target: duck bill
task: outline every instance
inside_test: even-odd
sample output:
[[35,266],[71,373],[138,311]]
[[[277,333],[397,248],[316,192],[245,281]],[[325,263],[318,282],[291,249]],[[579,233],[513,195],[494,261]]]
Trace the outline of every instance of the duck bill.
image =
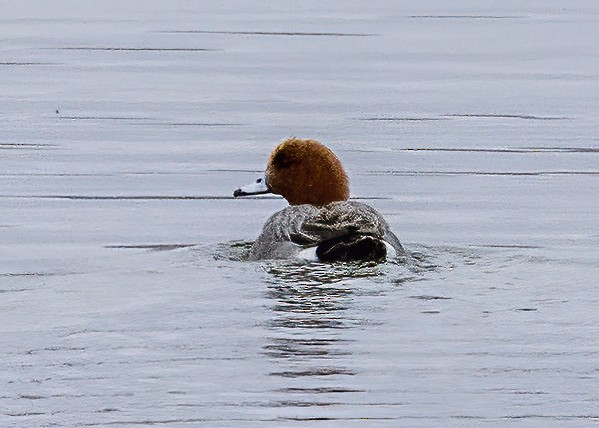
[[253,182],[247,185],[243,186],[239,188],[234,191],[233,196],[236,197],[254,195],[262,194],[271,193],[271,190],[267,182],[266,176],[264,175]]

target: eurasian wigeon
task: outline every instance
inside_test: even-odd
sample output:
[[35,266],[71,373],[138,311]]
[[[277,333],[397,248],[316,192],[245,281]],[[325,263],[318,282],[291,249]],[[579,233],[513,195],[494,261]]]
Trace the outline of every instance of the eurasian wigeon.
[[248,260],[292,258],[300,258],[324,261],[338,261],[383,260],[405,254],[400,242],[381,215],[373,208],[365,204],[349,200],[349,179],[340,161],[331,150],[317,141],[290,138],[278,145],[270,155],[264,176],[252,183],[234,191],[234,197],[267,193],[279,194],[289,202],[289,206],[271,216],[266,223],[261,234],[249,251]]

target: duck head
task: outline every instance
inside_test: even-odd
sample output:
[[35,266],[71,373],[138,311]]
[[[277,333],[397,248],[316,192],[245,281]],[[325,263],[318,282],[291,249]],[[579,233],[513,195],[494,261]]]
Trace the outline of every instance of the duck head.
[[234,197],[267,193],[271,193],[281,195],[292,205],[308,204],[320,206],[337,201],[346,201],[349,197],[349,181],[346,173],[340,161],[329,148],[314,140],[306,140],[291,138],[284,141],[275,148],[269,158],[264,176],[259,178],[255,182],[234,191]]

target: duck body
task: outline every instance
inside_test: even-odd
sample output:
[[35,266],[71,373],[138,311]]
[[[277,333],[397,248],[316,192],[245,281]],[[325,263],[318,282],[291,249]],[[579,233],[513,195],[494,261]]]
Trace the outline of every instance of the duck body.
[[234,197],[267,193],[280,194],[289,202],[289,206],[271,216],[265,224],[261,234],[250,249],[248,256],[249,260],[299,258],[326,262],[345,261],[379,261],[405,254],[401,244],[384,219],[375,209],[363,203],[349,200],[349,182],[342,164],[329,148],[316,141],[290,138],[276,147],[270,156],[264,176],[249,184],[234,191]]
[[379,260],[405,254],[401,244],[384,219],[375,209],[366,204],[354,201],[338,201],[320,207],[309,204],[292,205],[272,215],[265,224],[262,232],[251,248],[248,256],[249,260],[293,258],[310,259],[325,261]]

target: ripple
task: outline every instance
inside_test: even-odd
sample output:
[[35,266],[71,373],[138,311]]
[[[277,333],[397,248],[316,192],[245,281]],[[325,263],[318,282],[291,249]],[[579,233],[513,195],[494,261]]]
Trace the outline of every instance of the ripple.
[[73,46],[71,47],[63,47],[47,48],[45,49],[66,50],[72,50],[95,51],[128,51],[165,52],[163,51],[172,52],[208,52],[215,51],[215,49],[201,48],[164,48],[142,47],[104,47],[82,46]]
[[333,376],[340,375],[347,376],[351,376],[356,375],[354,371],[347,369],[331,367],[316,367],[314,368],[305,370],[293,371],[271,372],[270,375],[274,376],[290,378],[305,377],[312,377]]
[[103,248],[114,249],[142,249],[154,251],[169,251],[177,249],[192,247],[197,244],[173,243],[175,244],[140,244],[118,245],[107,245]]
[[365,37],[378,36],[378,34],[362,33],[350,33],[328,32],[292,32],[270,31],[221,31],[199,30],[161,30],[156,32],[179,34],[177,33],[188,34],[214,34],[237,35],[247,35],[270,36],[317,36],[340,37]]
[[442,296],[426,295],[415,295],[413,296],[408,296],[409,298],[414,299],[430,301],[437,300],[451,300],[454,298]]

